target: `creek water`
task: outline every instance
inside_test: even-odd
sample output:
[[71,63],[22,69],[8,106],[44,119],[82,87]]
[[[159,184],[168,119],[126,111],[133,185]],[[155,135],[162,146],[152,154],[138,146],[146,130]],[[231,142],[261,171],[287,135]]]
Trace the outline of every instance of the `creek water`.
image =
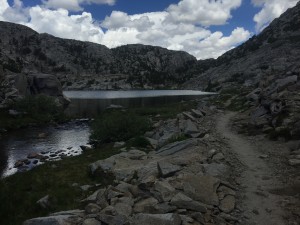
[[[31,127],[5,133],[0,138],[0,176],[5,177],[13,174],[19,171],[25,171],[33,167],[42,163],[41,160],[31,159],[27,160],[25,165],[18,168],[14,168],[15,163],[19,160],[23,160],[27,158],[28,154],[33,153],[38,153],[49,158],[46,160],[58,160],[64,157],[72,156],[81,154],[80,146],[87,144],[89,140],[90,130],[87,122],[81,120],[77,120],[62,125],[42,127]],[[66,110],[66,114],[74,115],[80,118],[91,118],[95,116],[101,111],[112,105],[120,105],[124,107],[132,107],[155,106],[173,102],[192,100],[211,93],[205,93],[200,91],[178,90],[148,90],[146,91],[68,91],[64,92],[65,96],[71,99],[71,103]]]

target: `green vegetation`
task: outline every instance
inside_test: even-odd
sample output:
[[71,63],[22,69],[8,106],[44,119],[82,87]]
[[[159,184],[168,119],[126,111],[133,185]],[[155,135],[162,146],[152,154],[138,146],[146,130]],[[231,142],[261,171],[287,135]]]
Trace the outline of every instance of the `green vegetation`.
[[270,132],[268,135],[268,137],[272,140],[277,140],[281,137],[285,139],[286,141],[291,139],[291,134],[290,129],[286,128],[281,128],[283,129],[275,129],[275,130]]
[[[24,220],[35,217],[46,216],[50,213],[78,208],[83,209],[85,205],[79,201],[94,193],[99,187],[83,192],[80,188],[73,185],[75,183],[82,185],[87,185],[100,184],[103,186],[113,183],[114,178],[111,174],[104,174],[99,170],[92,175],[88,169],[89,165],[97,160],[104,159],[120,152],[120,150],[112,147],[112,144],[99,145],[95,150],[88,150],[79,156],[66,158],[64,160],[53,162],[48,162],[29,171],[24,173],[18,173],[0,181],[0,212],[1,224],[12,225],[20,225]],[[150,119],[154,122],[164,118],[174,118],[178,113],[189,109],[195,106],[196,102],[185,102],[155,107],[130,109],[126,110],[110,110],[102,114],[94,121],[93,128],[94,126],[93,135],[103,138],[107,141],[123,140],[128,139],[126,147],[138,147],[147,151],[149,144],[148,140],[140,135],[150,128]],[[36,202],[46,195],[49,195],[50,206],[46,209],[42,209]],[[32,113],[26,104],[18,103],[14,108],[20,110],[27,110]],[[30,100],[25,100],[40,112],[41,108]],[[180,136],[172,141],[182,140],[183,136]],[[55,116],[57,111],[51,111]],[[107,127],[112,124],[112,128]],[[108,135],[113,135],[109,139]],[[49,106],[54,106],[49,103]]]
[[172,143],[185,140],[189,138],[190,137],[185,136],[187,135],[182,134],[175,136],[171,137],[168,141],[168,143]]
[[55,98],[43,95],[39,95],[35,96],[29,96],[21,99],[13,103],[9,107],[10,109],[15,110],[20,114],[13,116],[9,114],[8,109],[4,109],[0,110],[0,122],[2,128],[9,129],[14,129],[31,125],[40,125],[52,122],[62,122],[67,120],[67,118],[63,112],[63,107],[56,103]]
[[243,111],[248,109],[248,105],[244,103],[248,102],[247,101],[246,96],[249,92],[250,91],[246,89],[232,88],[228,88],[222,90],[219,95],[217,95],[210,100],[212,104],[214,104],[220,107],[223,107],[229,110],[234,111]]
[[[80,185],[87,185],[100,184],[104,186],[112,183],[113,177],[104,174],[92,176],[88,170],[88,165],[96,160],[104,159],[112,155],[119,153],[118,150],[112,148],[111,145],[106,145],[94,150],[90,150],[79,156],[67,158],[61,161],[53,162],[49,162],[43,165],[37,167],[28,172],[15,174],[0,181],[0,212],[1,224],[10,225],[18,225],[27,219],[41,216],[45,216],[51,213],[64,210],[80,208],[85,207],[79,201],[92,194],[95,188],[83,193],[79,187],[73,187],[72,184],[77,183]],[[50,207],[47,209],[43,209],[35,203],[47,194],[50,198]]]
[[129,149],[131,147],[141,148],[146,149],[148,146],[149,148],[150,142],[143,136],[138,136],[136,137],[135,137],[131,139],[126,143],[126,147]]
[[[180,112],[188,110],[195,106],[196,102],[184,102],[182,103],[177,103],[165,105],[154,107],[150,107],[136,108],[125,110],[108,110],[99,115],[95,120],[92,125],[92,132],[91,139],[105,143],[119,141],[126,141],[133,138],[136,138],[142,135],[148,130],[150,129],[150,122],[149,118],[157,116],[159,117],[154,119],[161,119],[172,118],[176,116]],[[135,141],[135,143],[139,142],[143,142],[141,141]]]
[[129,109],[131,110],[138,115],[142,116],[157,117],[160,119],[164,119],[173,118],[177,116],[177,114],[178,114],[184,111],[187,111],[197,106],[197,102],[195,101],[185,101],[187,102],[174,103],[163,105],[152,107],[146,107],[133,109]]
[[146,117],[140,116],[131,112],[127,111],[113,110],[108,110],[100,115],[96,119],[92,125],[92,132],[91,139],[98,140],[103,143],[113,142],[118,141],[126,141],[136,136],[141,135],[149,129],[150,125],[149,121]]

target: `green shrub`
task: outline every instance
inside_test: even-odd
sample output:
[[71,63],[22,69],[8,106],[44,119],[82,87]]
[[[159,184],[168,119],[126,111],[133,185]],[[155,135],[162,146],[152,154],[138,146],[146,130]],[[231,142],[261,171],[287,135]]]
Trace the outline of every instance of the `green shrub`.
[[149,140],[148,140],[143,136],[139,136],[135,137],[131,139],[127,142],[127,147],[132,147],[143,148],[147,148],[150,144]]
[[137,136],[141,135],[150,128],[150,123],[146,116],[140,116],[134,113],[130,112],[126,112],[115,110],[111,110],[101,114],[98,118],[96,118],[92,125],[92,130],[91,139],[99,141],[103,143],[118,141],[125,141]]
[[188,137],[183,134],[179,134],[179,135],[172,136],[168,141],[168,143],[172,143],[182,141],[188,139]]
[[51,120],[57,121],[64,120],[63,107],[56,103],[55,98],[49,96],[43,95],[37,95],[35,96],[28,96],[17,101],[11,104],[10,108],[15,110],[21,113],[19,117],[26,119],[30,118],[31,119],[39,123],[43,123],[53,121]]

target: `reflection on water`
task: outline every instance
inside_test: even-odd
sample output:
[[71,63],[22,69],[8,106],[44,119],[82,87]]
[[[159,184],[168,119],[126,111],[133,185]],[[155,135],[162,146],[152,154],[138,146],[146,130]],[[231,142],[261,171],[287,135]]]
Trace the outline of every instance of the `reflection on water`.
[[[17,131],[11,132],[3,136],[0,142],[0,172],[2,176],[7,176],[13,174],[18,170],[13,166],[17,160],[25,159],[29,153],[52,152],[60,150],[64,150],[67,154],[72,155],[76,155],[81,153],[80,145],[84,145],[87,144],[89,136],[89,128],[87,124],[75,122],[56,127],[32,128],[22,129]],[[40,134],[45,134],[44,138],[39,138]],[[33,163],[28,165],[29,168],[33,166]]]
[[173,90],[169,91],[163,90],[149,90],[145,91],[67,91],[63,93],[73,101],[71,103],[66,111],[67,114],[85,117],[94,117],[100,112],[104,110],[108,107],[112,105],[120,105],[127,108],[130,107],[156,106],[171,103],[190,100],[199,98],[201,96],[209,94],[204,92],[199,91],[179,90]]
[[[76,155],[81,153],[80,145],[87,144],[90,132],[89,128],[87,124],[76,121],[71,123],[56,127],[34,128],[23,129],[5,134],[0,141],[0,176],[7,176],[14,173],[18,170],[13,167],[17,160],[25,159],[29,153],[34,153],[47,152],[48,155],[63,154],[67,156]],[[150,91],[68,91],[63,93],[72,100],[72,101],[66,112],[72,115],[76,115],[80,117],[93,117],[111,105],[120,105],[124,107],[137,107],[161,105],[167,103],[177,102],[194,99],[207,94],[199,91],[174,90],[170,91],[162,90],[152,90]],[[28,165],[29,168],[35,165],[30,161]]]
[[203,95],[212,94],[212,93],[190,90],[130,90],[128,91],[65,91],[64,94],[69,98],[74,99],[110,99],[131,98],[148,98],[152,97],[173,96],[199,96]]

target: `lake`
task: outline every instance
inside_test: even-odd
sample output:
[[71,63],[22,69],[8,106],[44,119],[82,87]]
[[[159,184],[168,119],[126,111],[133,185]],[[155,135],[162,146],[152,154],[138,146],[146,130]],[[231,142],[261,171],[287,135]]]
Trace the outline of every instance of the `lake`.
[[[42,163],[41,161],[36,162],[34,158],[26,162],[29,163],[19,169],[14,168],[14,164],[19,160],[26,159],[27,155],[31,153],[39,153],[43,152],[43,156],[51,157],[48,160],[59,160],[62,155],[66,157],[81,154],[80,145],[86,145],[89,140],[90,130],[87,122],[82,120],[77,120],[61,125],[35,128],[33,127],[5,133],[0,140],[0,177],[8,176],[18,171],[25,171],[33,167]],[[67,114],[75,115],[82,118],[95,116],[101,111],[112,105],[120,105],[124,107],[132,107],[155,106],[164,104],[190,100],[199,98],[199,97],[211,94],[199,91],[181,90],[147,90],[143,91],[67,91],[63,93],[71,99],[71,103],[66,110]]]
[[66,111],[67,114],[72,115],[83,117],[93,117],[111,105],[126,107],[124,108],[133,107],[156,106],[161,105],[168,103],[172,103],[191,100],[199,98],[200,96],[204,96],[214,94],[205,92],[189,90],[132,90],[128,91],[64,91],[65,96],[73,100]]

